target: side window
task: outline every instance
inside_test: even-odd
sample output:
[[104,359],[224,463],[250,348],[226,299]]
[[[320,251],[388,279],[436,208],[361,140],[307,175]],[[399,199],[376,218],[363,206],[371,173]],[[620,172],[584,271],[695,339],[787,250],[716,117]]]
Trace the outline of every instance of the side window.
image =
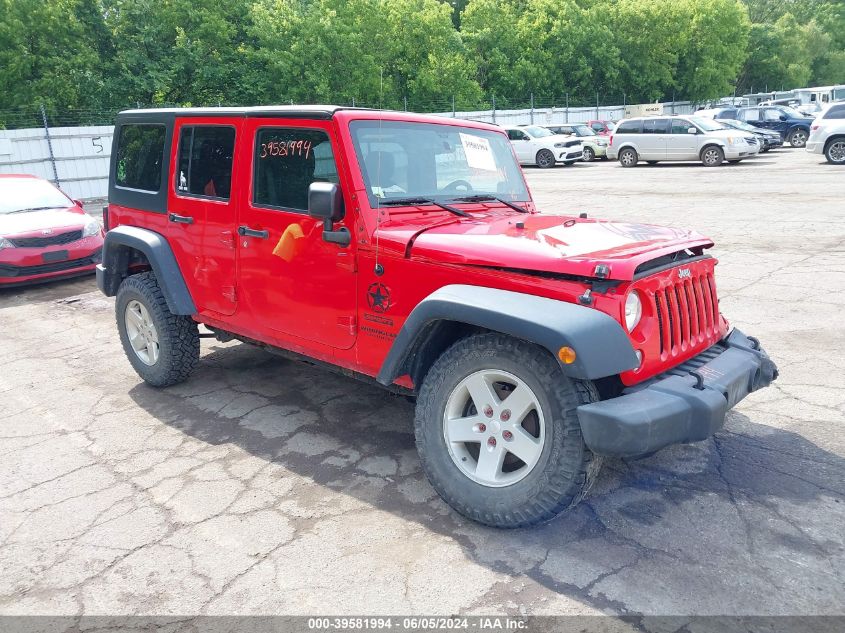
[[689,129],[696,128],[693,124],[685,120],[681,119],[672,119],[671,122],[671,134],[689,134]]
[[162,170],[166,130],[164,125],[140,124],[131,124],[120,126],[117,149],[115,182],[118,187],[154,192],[158,192],[161,187]]
[[[636,119],[623,122],[616,128],[615,134],[637,134],[642,133],[643,127],[643,119]],[[595,130],[595,123],[593,127]]]
[[590,125],[594,131],[599,132],[604,131],[605,127],[601,122],[594,122]]
[[510,140],[514,140],[523,141],[530,140],[526,133],[520,130],[508,130],[508,136]]
[[755,108],[744,111],[742,114],[742,120],[750,122],[760,121],[760,110]]
[[644,121],[643,128],[643,134],[666,134],[670,133],[670,119],[648,119]]
[[226,126],[186,126],[181,128],[178,153],[178,166],[175,185],[178,192],[185,195],[204,196],[227,200],[230,196],[235,132],[234,128]]
[[255,146],[253,202],[257,205],[306,212],[308,203],[308,190],[311,183],[319,181],[337,183],[339,179],[330,141],[326,131],[297,128],[263,128],[258,130]]
[[764,113],[764,120],[768,122],[775,122],[779,121],[782,114],[781,110],[773,109],[766,109]]
[[825,119],[845,119],[845,104],[843,105],[837,105],[830,107],[823,117]]

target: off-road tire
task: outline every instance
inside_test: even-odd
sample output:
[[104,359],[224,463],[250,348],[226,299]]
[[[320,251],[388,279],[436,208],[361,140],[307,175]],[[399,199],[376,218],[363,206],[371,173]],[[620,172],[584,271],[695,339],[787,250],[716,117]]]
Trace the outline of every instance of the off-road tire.
[[[152,271],[127,277],[121,284],[116,295],[116,318],[119,335],[125,352],[133,368],[146,383],[156,387],[165,387],[179,383],[188,378],[199,361],[200,345],[198,326],[189,316],[172,314],[169,310],[164,296]],[[143,363],[132,347],[127,331],[125,314],[127,306],[133,300],[140,302],[147,310],[154,324],[158,338],[159,354],[157,361],[152,365]]]
[[[592,454],[583,442],[576,409],[580,405],[598,400],[598,394],[593,383],[572,380],[564,375],[557,361],[545,350],[533,344],[496,333],[471,335],[455,343],[438,358],[424,379],[417,401],[415,420],[416,443],[423,469],[430,483],[442,498],[459,513],[477,522],[500,528],[518,528],[548,521],[584,498],[601,467],[601,458]],[[450,455],[443,430],[445,407],[451,393],[464,378],[482,369],[494,369],[508,372],[520,378],[534,392],[543,411],[545,439],[541,455],[533,469],[518,482],[503,487],[489,487],[471,480],[457,466]]]
[[592,162],[595,158],[595,154],[593,150],[589,147],[584,147],[582,160],[585,162]]
[[700,157],[702,164],[707,167],[717,167],[723,164],[724,160],[724,152],[718,145],[708,145],[703,148],[701,152]]
[[632,148],[628,147],[621,150],[618,155],[618,160],[621,165],[626,168],[635,167],[639,160],[637,152]]
[[536,165],[540,168],[550,168],[554,167],[556,162],[555,157],[552,151],[545,149],[541,149],[536,155],[535,159]]
[[801,128],[796,128],[790,132],[787,139],[790,144],[792,148],[805,148],[807,140],[809,135],[807,131]]
[[830,140],[829,140],[825,148],[825,156],[827,161],[832,164],[839,165],[845,165],[845,137],[836,137]]

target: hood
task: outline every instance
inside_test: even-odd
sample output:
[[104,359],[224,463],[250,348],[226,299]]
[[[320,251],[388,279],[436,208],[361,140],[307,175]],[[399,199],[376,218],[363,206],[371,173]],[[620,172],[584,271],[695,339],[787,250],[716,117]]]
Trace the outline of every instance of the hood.
[[704,133],[709,136],[714,136],[723,138],[732,137],[754,137],[756,133],[751,132],[734,128],[727,129],[722,129]]
[[51,229],[55,232],[59,232],[63,229],[76,229],[84,227],[87,221],[86,213],[76,207],[69,207],[68,209],[35,211],[9,214],[0,214],[0,236],[6,237],[23,235],[28,233]]
[[[516,215],[458,221],[432,227],[417,234],[409,249],[410,257],[457,264],[516,269],[593,277],[596,264],[606,264],[610,269],[609,279],[632,280],[638,265],[686,248],[711,247],[713,241],[693,231],[642,224],[620,223],[542,214]],[[525,228],[516,228],[521,221]]]

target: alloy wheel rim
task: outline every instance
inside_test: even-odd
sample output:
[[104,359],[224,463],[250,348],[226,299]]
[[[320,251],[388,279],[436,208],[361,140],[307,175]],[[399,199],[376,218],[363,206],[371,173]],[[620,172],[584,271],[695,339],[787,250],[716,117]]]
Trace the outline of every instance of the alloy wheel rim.
[[803,131],[794,133],[792,139],[792,143],[798,146],[803,146],[806,141],[806,135]]
[[593,157],[593,153],[591,149],[589,148],[585,148],[583,152],[583,156],[585,161],[588,162],[592,161]]
[[622,154],[621,160],[624,165],[629,165],[633,163],[633,156],[631,152],[627,151]]
[[160,355],[160,344],[155,326],[147,308],[140,302],[132,299],[126,306],[124,318],[130,344],[134,352],[140,361],[149,366],[155,365]]
[[845,162],[845,141],[837,141],[831,145],[828,151],[831,160],[838,163]]
[[550,163],[551,162],[547,153],[541,153],[539,159],[539,163],[541,167],[547,167]]
[[715,164],[718,159],[718,152],[712,149],[705,152],[705,161],[709,164]]
[[452,461],[464,475],[473,481],[487,487],[505,487],[521,481],[534,469],[541,457],[545,442],[544,416],[538,398],[525,382],[509,372],[485,368],[462,379],[449,395],[443,416],[443,435]]

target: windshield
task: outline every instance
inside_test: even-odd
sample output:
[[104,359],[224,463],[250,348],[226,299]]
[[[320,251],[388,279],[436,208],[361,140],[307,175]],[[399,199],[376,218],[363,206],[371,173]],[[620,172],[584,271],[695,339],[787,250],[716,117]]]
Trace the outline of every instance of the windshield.
[[32,178],[0,178],[0,214],[5,214],[28,210],[36,210],[62,208],[70,207],[74,204],[70,199],[48,182]]
[[778,110],[779,109],[785,114],[791,118],[806,118],[805,115],[799,112],[793,108],[789,106],[779,106]]
[[535,138],[540,138],[552,136],[555,134],[547,129],[543,127],[537,126],[526,126],[521,128],[527,132],[531,136]]
[[358,120],[350,123],[353,143],[372,207],[377,206],[380,199],[386,201],[393,198],[422,198],[442,201],[470,195],[492,195],[511,201],[528,201],[529,197],[520,168],[516,163],[510,143],[503,133],[460,126],[398,121]]
[[762,130],[744,122],[733,120],[719,120],[717,121],[725,126],[731,127],[737,129],[759,134]]
[[719,130],[726,129],[724,125],[714,120],[710,119],[696,117],[692,117],[688,119],[701,129],[707,132]]
[[597,135],[595,131],[591,128],[585,125],[578,125],[573,128],[579,136],[588,136]]

